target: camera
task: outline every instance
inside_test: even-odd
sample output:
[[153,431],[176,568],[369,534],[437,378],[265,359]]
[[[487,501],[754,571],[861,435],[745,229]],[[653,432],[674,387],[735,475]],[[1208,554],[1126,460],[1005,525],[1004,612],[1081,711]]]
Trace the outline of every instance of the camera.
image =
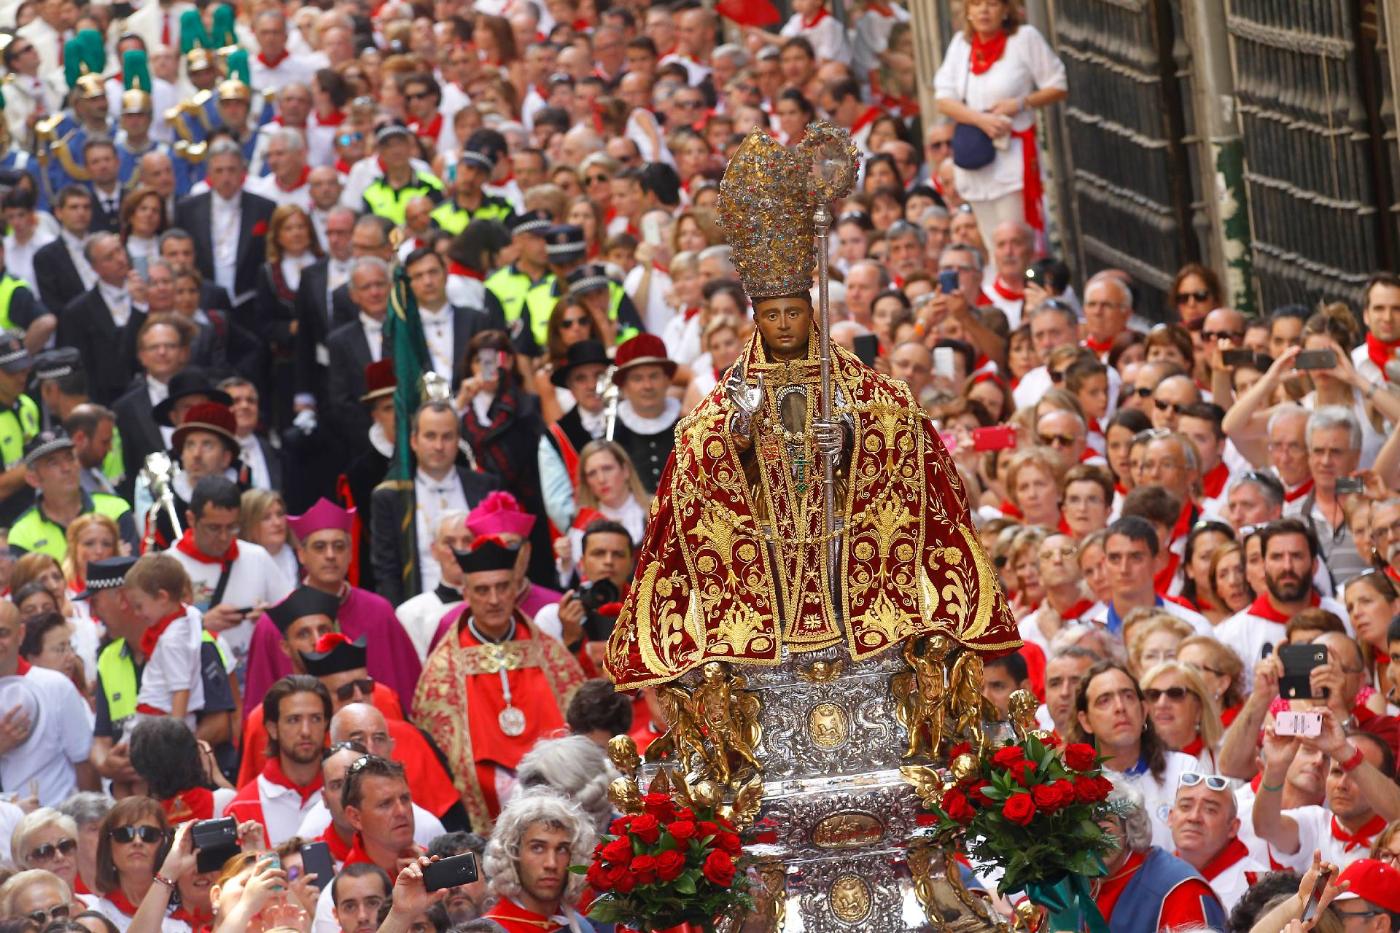
[[191,829],[192,846],[196,849],[197,871],[202,873],[219,869],[231,857],[241,851],[237,833],[237,822],[232,816],[195,822]]
[[605,641],[610,636],[616,621],[615,616],[602,615],[599,610],[605,605],[620,601],[620,593],[617,586],[609,579],[604,578],[581,584],[576,593],[576,597],[583,606],[585,613],[585,631],[589,639],[595,641]]

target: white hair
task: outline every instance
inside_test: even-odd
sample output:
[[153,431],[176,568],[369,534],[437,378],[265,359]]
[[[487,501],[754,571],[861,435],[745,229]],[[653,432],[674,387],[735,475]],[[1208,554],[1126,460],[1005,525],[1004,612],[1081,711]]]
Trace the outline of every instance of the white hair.
[[589,817],[599,832],[606,828],[613,814],[607,791],[612,780],[619,776],[601,747],[586,737],[579,735],[540,740],[519,762],[516,778],[521,788],[546,787],[577,803]]
[[[519,793],[512,797],[500,814],[481,859],[490,892],[500,898],[518,898],[522,892],[519,870],[520,843],[527,830],[533,825],[541,823],[570,834],[570,864],[587,864],[596,842],[596,834],[588,818],[578,804],[549,790],[539,789]],[[563,899],[564,903],[571,905],[576,902],[587,882],[584,875],[570,873]]]
[[1145,852],[1152,846],[1153,830],[1151,819],[1147,812],[1143,795],[1121,775],[1105,770],[1105,775],[1115,787],[1106,800],[1114,806],[1124,833],[1125,842],[1132,852]]
[[298,130],[290,127],[282,127],[269,134],[269,141],[276,141],[280,142],[289,149],[295,151],[306,151],[306,141]]
[[1315,431],[1342,428],[1347,429],[1349,436],[1349,447],[1354,450],[1359,449],[1362,442],[1362,429],[1352,410],[1342,406],[1330,405],[1315,410],[1310,416],[1305,431],[1305,438],[1310,447]]
[[70,836],[76,841],[79,833],[76,821],[68,815],[50,807],[41,807],[23,816],[15,826],[11,836],[11,857],[16,866],[22,869],[32,867],[27,864],[27,846],[25,841],[29,835],[49,826],[55,826]]
[[1286,404],[1275,407],[1268,420],[1266,430],[1271,435],[1276,425],[1289,418],[1300,417],[1308,418],[1311,413],[1307,408],[1297,404]]

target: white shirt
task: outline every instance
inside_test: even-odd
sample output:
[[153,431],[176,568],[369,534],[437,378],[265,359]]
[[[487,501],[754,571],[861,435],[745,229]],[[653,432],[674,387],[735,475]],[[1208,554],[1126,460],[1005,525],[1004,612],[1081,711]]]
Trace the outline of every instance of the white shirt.
[[263,453],[262,447],[254,433],[238,439],[240,447],[239,459],[249,468],[252,487],[262,489],[270,489],[272,484],[266,458]]
[[358,315],[362,327],[369,347],[371,360],[378,362],[382,357],[383,329],[383,321],[375,319],[362,311]]
[[104,281],[99,281],[98,286],[100,294],[106,304],[113,322],[119,327],[125,327],[131,317],[132,307],[130,296],[124,287],[111,285]]
[[37,787],[40,805],[56,806],[77,789],[74,765],[87,759],[92,744],[92,728],[86,704],[71,681],[60,673],[32,665],[25,674],[0,677],[0,710],[7,712],[18,705],[23,708],[32,725],[28,736],[23,742],[0,757],[0,780],[7,791],[27,796],[31,782]]
[[256,781],[263,820],[267,830],[267,843],[272,846],[278,845],[295,835],[303,820],[316,806],[321,805],[321,794],[313,793],[303,804],[300,792],[294,788],[280,785],[268,780],[263,774],[258,774]]
[[84,290],[90,290],[98,281],[97,275],[86,258],[84,250],[87,241],[86,237],[80,239],[66,229],[62,229],[60,235],[67,248],[71,259],[82,281]]
[[[1252,686],[1253,667],[1263,655],[1263,648],[1266,643],[1276,647],[1284,642],[1286,635],[1286,625],[1263,617],[1252,615],[1247,608],[1229,617],[1215,627],[1213,635],[1217,640],[1230,647],[1238,654],[1244,665],[1243,683]],[[1322,597],[1318,608],[1334,613],[1346,625],[1349,636],[1353,632],[1345,607],[1330,598]]]
[[[1212,877],[1206,879],[1228,913],[1246,892],[1251,885],[1250,877],[1260,877],[1271,870],[1267,863],[1259,861],[1247,855],[1220,871]],[[1249,819],[1248,813],[1243,813],[1240,818],[1242,823]]]
[[793,14],[785,24],[779,34],[785,37],[803,36],[811,43],[818,61],[827,60],[837,61],[849,65],[852,60],[852,53],[844,28],[838,20],[822,8],[815,23],[805,23],[803,14]]
[[36,280],[33,263],[34,254],[41,248],[54,240],[54,236],[41,228],[36,228],[33,235],[28,242],[20,244],[11,232],[3,237],[5,266],[11,274],[34,287]]
[[431,547],[442,516],[449,511],[470,511],[459,476],[454,468],[440,480],[428,476],[421,468],[416,471],[414,482],[415,502],[415,529],[419,561],[421,593],[431,592],[441,580],[441,569],[436,559],[432,556]]
[[241,229],[241,206],[238,200],[225,200],[212,190],[210,194],[211,212],[211,239],[214,256],[215,281],[226,290],[231,297],[236,297],[235,287],[238,245]]
[[1153,843],[1169,852],[1175,849],[1167,819],[1175,800],[1181,774],[1196,769],[1196,758],[1179,752],[1165,751],[1166,766],[1160,781],[1154,778],[1150,768],[1135,776],[1120,772],[1113,772],[1135,788],[1143,795],[1146,811],[1153,824]]
[[[106,897],[96,898],[90,908],[106,917],[120,933],[126,933],[132,922],[133,918],[124,914]],[[190,933],[192,928],[184,921],[167,916],[161,920],[161,933]]]
[[1297,826],[1299,846],[1295,854],[1283,853],[1276,849],[1272,850],[1274,858],[1286,867],[1302,873],[1311,865],[1313,852],[1319,850],[1323,862],[1335,864],[1343,870],[1354,861],[1369,857],[1369,845],[1355,845],[1348,850],[1346,844],[1333,835],[1333,814],[1327,807],[1319,805],[1307,805],[1302,807],[1282,811],[1282,815],[1293,818]]
[[200,656],[203,630],[201,613],[193,606],[187,606],[185,614],[171,622],[157,640],[156,645],[143,670],[137,699],[138,704],[153,707],[168,713],[172,710],[172,693],[179,691],[188,691],[185,721],[192,731],[195,727],[195,713],[203,708],[204,698]]
[[[293,590],[294,584],[264,547],[248,541],[237,540],[238,556],[232,563],[220,603],[239,608],[248,608],[279,603]],[[222,571],[222,564],[199,561],[173,546],[166,552],[182,564],[191,580],[194,605],[203,611],[208,609]],[[228,648],[238,669],[242,668],[247,657],[256,620],[254,616],[220,633],[220,639]]]
[[[961,30],[954,36],[934,80],[936,98],[960,101],[975,111],[986,112],[999,100],[1021,98],[1039,89],[1050,87],[1067,90],[1066,69],[1045,38],[1032,26],[1022,25],[1007,40],[1004,54],[982,75],[973,75],[970,68],[971,46]],[[1024,188],[1024,169],[1021,139],[1013,136],[1005,149],[999,149],[992,162],[977,170],[955,169],[956,189],[968,201],[990,201]],[[1028,107],[1012,117],[1012,132],[1023,132],[1034,124],[1034,113]]]
[[[639,307],[647,331],[656,334],[664,334],[672,320],[678,316],[666,299],[672,289],[672,281],[667,273],[651,266],[645,305]],[[639,264],[629,272],[623,283],[624,291],[636,302],[643,277],[649,268]],[[668,352],[672,349],[668,343]],[[681,359],[673,355],[672,359]]]
[[450,380],[453,372],[454,334],[453,307],[445,302],[442,307],[432,312],[420,307],[420,313],[426,342],[433,369],[436,373],[446,379]]
[[406,600],[395,609],[396,617],[414,645],[421,661],[426,661],[432,638],[444,614],[457,603],[444,603],[434,587]]
[[290,204],[298,206],[309,212],[312,205],[309,184],[304,182],[290,189],[285,188],[278,184],[275,174],[269,174],[247,179],[246,190],[271,200],[280,206]]

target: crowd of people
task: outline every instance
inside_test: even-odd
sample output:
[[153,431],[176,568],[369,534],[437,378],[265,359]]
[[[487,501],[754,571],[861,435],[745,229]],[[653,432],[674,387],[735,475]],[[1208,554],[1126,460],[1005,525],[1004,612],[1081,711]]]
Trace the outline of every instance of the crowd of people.
[[[1019,624],[1024,648],[986,663],[985,695],[1004,715],[1013,690],[1034,692],[1043,729],[1095,746],[1114,780],[1116,854],[1092,890],[1112,930],[1400,930],[1400,431],[1400,277],[1376,273],[1360,305],[1285,306],[1253,319],[1232,310],[1217,272],[1194,263],[1174,272],[1169,324],[1138,315],[1139,285],[1122,269],[1081,276],[1047,253],[1034,113],[1069,94],[1062,63],[1013,0],[970,0],[935,80],[939,117],[917,115],[909,12],[895,3],[861,0],[837,19],[821,0],[793,0],[786,23],[768,5],[596,0],[181,4],[0,3],[5,97],[0,305],[0,691],[0,932],[590,930],[583,865],[610,823],[608,738],[629,733],[643,750],[668,727],[654,693],[616,693],[602,663],[681,419],[723,383],[755,325],[715,208],[726,159],[755,129],[797,146],[818,118],[849,131],[861,158],[857,189],[834,206],[830,257],[832,339],[908,386],[942,437]],[[395,348],[387,317],[415,313],[437,384],[399,432]],[[430,894],[422,876],[434,859],[476,854],[479,879]],[[226,817],[237,827],[232,852],[214,864],[193,828]],[[393,472],[403,435],[412,473]]]

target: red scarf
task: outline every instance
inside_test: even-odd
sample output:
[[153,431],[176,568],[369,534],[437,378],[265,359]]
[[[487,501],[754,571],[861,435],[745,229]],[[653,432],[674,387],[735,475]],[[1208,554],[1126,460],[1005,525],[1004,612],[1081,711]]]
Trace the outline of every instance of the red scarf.
[[1230,472],[1223,460],[1205,474],[1202,479],[1203,490],[1206,498],[1216,499],[1223,493],[1230,477]]
[[17,667],[15,676],[22,676],[26,675],[32,666],[21,657],[17,659]]
[[256,58],[268,68],[275,68],[289,57],[290,53],[284,49],[283,53],[273,61],[269,60],[264,53],[260,51]]
[[1386,371],[1386,364],[1391,361],[1397,348],[1400,348],[1400,340],[1387,342],[1379,339],[1372,333],[1367,333],[1366,338],[1366,345],[1369,358],[1379,370],[1383,379],[1389,382],[1390,378]]
[[133,917],[137,910],[137,905],[132,903],[119,888],[102,896],[126,917]]
[[1060,614],[1063,621],[1067,622],[1077,620],[1094,605],[1094,601],[1087,599],[1081,599],[1062,613]]
[[1154,588],[1160,594],[1165,595],[1174,579],[1180,564],[1181,557],[1170,549],[1170,544],[1188,534],[1199,512],[1195,510],[1191,502],[1187,501],[1183,505],[1177,521],[1169,534],[1169,540],[1163,546],[1168,548],[1168,564],[1154,577]]
[[1367,849],[1371,846],[1373,837],[1384,829],[1387,823],[1383,816],[1376,814],[1362,826],[1353,833],[1346,830],[1334,816],[1331,821],[1331,833],[1334,839],[1345,843],[1343,852],[1350,852],[1354,850],[1363,848]]
[[274,177],[275,184],[279,190],[286,192],[294,191],[302,187],[307,183],[311,169],[310,165],[304,165],[294,184],[290,186],[285,185]]
[[1198,757],[1204,749],[1204,743],[1202,738],[1198,732],[1195,738],[1180,749],[1180,753],[1194,757]]
[[1200,873],[1209,881],[1213,880],[1224,871],[1248,856],[1248,847],[1236,837],[1232,837],[1228,843],[1200,869]]
[[1018,506],[1017,506],[1009,500],[1003,500],[998,507],[1004,516],[1017,519],[1025,517],[1024,515]]
[[344,121],[346,116],[343,111],[336,111],[331,114],[324,117],[317,113],[312,113],[312,118],[317,126],[329,127],[340,126]]
[[238,557],[237,538],[233,540],[223,556],[211,556],[207,555],[199,549],[195,542],[192,529],[187,529],[177,543],[176,548],[183,554],[200,563],[212,565],[221,565],[235,561]]
[[441,133],[444,118],[439,110],[427,124],[417,120],[409,120],[408,125],[417,136],[436,141]]
[[158,639],[173,622],[185,616],[186,612],[185,608],[182,604],[180,608],[164,617],[148,628],[142,635],[140,642],[140,649],[143,655],[149,660],[155,649]]
[[997,277],[993,279],[992,287],[996,294],[1001,298],[1008,301],[1024,301],[1024,291],[1016,291],[1003,284],[1000,278]]
[[1307,480],[1290,490],[1285,490],[1285,502],[1294,502],[1304,497],[1312,491],[1314,487],[1314,481],[1311,476]]
[[[1280,611],[1274,607],[1267,592],[1257,597],[1245,610],[1248,614],[1280,624],[1286,624],[1293,616]],[[1320,597],[1315,591],[1310,594],[1309,602],[1312,607],[1320,606]]]
[[853,123],[848,133],[854,136],[886,112],[880,108],[872,106],[866,109]]
[[970,69],[973,75],[980,75],[985,73],[1003,56],[1007,44],[1008,36],[1005,30],[999,30],[994,37],[988,40],[982,39],[974,33],[971,42]]
[[[318,840],[326,843],[333,859],[337,862],[343,864],[349,856],[353,847],[343,841],[332,822]],[[317,884],[321,883],[318,878]]]
[[262,771],[262,777],[273,784],[295,790],[299,793],[303,806],[322,788],[323,781],[322,774],[318,771],[314,780],[311,784],[304,786],[295,784],[285,773],[281,767],[279,756],[270,756]]
[[161,801],[162,808],[167,815],[169,823],[173,826],[193,820],[205,820],[213,818],[213,791],[203,787],[193,787],[173,797]]
[[1025,131],[1012,131],[1012,135],[1020,139],[1022,144],[1023,180],[1022,196],[1024,213],[1026,222],[1031,228],[1039,232],[1044,233],[1044,220],[1041,210],[1043,194],[1043,183],[1038,163],[1038,147],[1036,139],[1037,131],[1036,125],[1033,121]]
[[448,272],[449,276],[458,276],[480,281],[484,281],[484,276],[480,273],[454,260],[449,260],[448,267]]
[[810,29],[814,27],[829,15],[825,8],[821,7],[813,17],[809,20],[805,18],[801,20],[801,27],[804,29]]
[[1091,336],[1086,336],[1084,340],[1084,346],[1089,349],[1097,355],[1104,355],[1111,351],[1114,342],[1113,338],[1101,341],[1097,340]]

